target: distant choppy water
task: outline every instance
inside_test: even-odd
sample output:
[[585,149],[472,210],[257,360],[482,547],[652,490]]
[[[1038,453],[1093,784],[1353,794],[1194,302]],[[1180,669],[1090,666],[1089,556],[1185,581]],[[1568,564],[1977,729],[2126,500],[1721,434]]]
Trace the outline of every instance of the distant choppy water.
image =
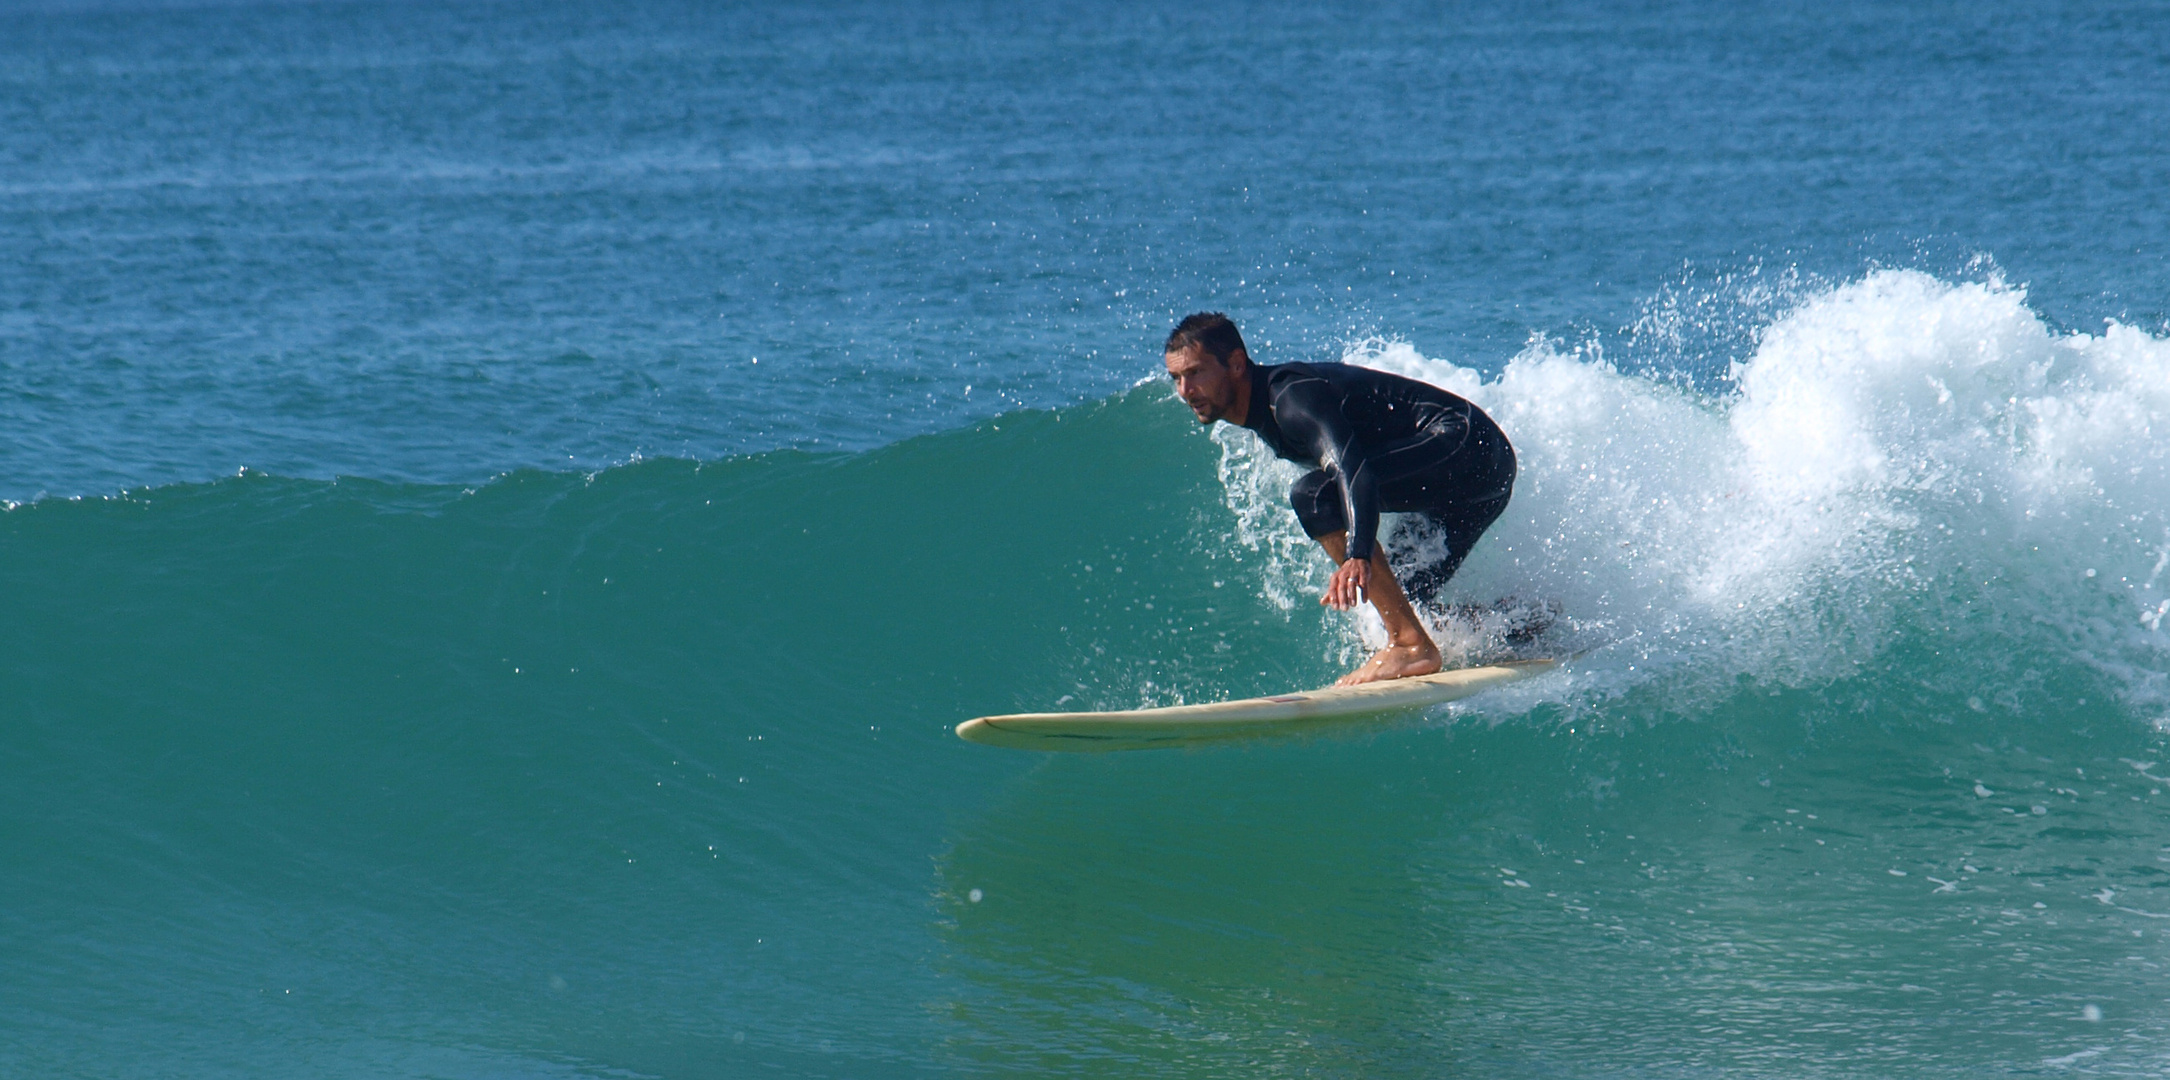
[[[1141,7],[318,5],[0,7],[0,518],[0,1073],[29,1076],[2157,1076],[2170,1067],[2170,324],[2170,18],[2157,7]],[[1146,388],[1166,326],[1193,308],[1228,309],[1268,360],[1346,358],[1427,377],[1484,403],[1522,450],[1518,498],[1454,586],[1463,599],[1554,598],[1588,654],[1570,672],[1353,739],[1052,761],[960,744],[948,726],[983,712],[1211,699],[1320,683],[1360,653],[1367,630],[1312,603],[1324,570],[1285,512],[1286,468]]]

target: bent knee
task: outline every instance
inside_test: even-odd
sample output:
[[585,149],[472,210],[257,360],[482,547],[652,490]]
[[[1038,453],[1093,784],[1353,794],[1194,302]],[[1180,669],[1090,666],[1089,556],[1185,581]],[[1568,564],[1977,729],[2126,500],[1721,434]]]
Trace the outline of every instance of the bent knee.
[[1291,505],[1306,535],[1314,539],[1347,529],[1347,524],[1343,519],[1339,481],[1331,474],[1321,469],[1302,476],[1291,488],[1289,497]]

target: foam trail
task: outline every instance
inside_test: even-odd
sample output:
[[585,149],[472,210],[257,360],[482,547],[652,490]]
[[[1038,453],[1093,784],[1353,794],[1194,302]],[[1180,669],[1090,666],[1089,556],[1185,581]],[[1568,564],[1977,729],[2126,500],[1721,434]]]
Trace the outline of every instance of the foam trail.
[[[1578,628],[1619,640],[1580,666],[1579,685],[1613,693],[1661,677],[1682,688],[1721,689],[1741,675],[1795,686],[1833,679],[1874,658],[1903,632],[1981,637],[1988,653],[2049,649],[2115,678],[2130,704],[2160,714],[2170,703],[2170,617],[2170,350],[2170,341],[2113,322],[2100,334],[2053,332],[2027,304],[2024,290],[2001,282],[1951,283],[1914,271],[1881,271],[1811,295],[1763,328],[1751,356],[1731,368],[1728,391],[1709,395],[1611,367],[1599,353],[1536,338],[1493,381],[1395,342],[1362,341],[1344,359],[1424,379],[1471,398],[1497,418],[1517,445],[1522,469],[1514,502],[1451,587],[1455,599],[1483,602],[1511,595],[1559,599]],[[1265,591],[1280,604],[1315,590],[1326,570],[1279,503],[1290,471],[1237,436],[1223,433],[1223,482],[1246,542],[1268,553]]]

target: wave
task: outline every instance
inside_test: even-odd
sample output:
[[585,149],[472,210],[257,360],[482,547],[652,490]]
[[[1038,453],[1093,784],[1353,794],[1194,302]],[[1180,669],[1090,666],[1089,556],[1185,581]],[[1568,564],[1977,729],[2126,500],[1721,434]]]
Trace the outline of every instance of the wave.
[[[1568,679],[1491,697],[1487,710],[1521,712],[1541,701],[1598,701],[1653,686],[1681,705],[1726,691],[1743,678],[1796,687],[1839,679],[1908,642],[1969,653],[1966,679],[1993,687],[2038,660],[2078,663],[2115,682],[2123,701],[2157,715],[2170,708],[2170,448],[2170,342],[2130,326],[2057,334],[2027,307],[2024,290],[1996,281],[1955,284],[1910,271],[1886,271],[1810,294],[1767,324],[1718,390],[1699,390],[1665,372],[1621,372],[1599,350],[1537,337],[1493,378],[1379,338],[1351,345],[1343,359],[1425,379],[1473,399],[1502,422],[1522,457],[1516,498],[1449,589],[1455,601],[1554,600],[1567,615],[1556,645],[1593,648]],[[1109,705],[1198,699],[1323,677],[1377,641],[1377,624],[1314,610],[1328,567],[1285,508],[1293,467],[1272,459],[1246,431],[1216,428],[1217,463],[1162,388],[1144,386],[1108,401],[1056,412],[1029,411],[861,455],[771,454],[716,463],[646,460],[594,473],[513,473],[478,489],[261,476],[15,506],[4,516],[18,595],[34,595],[95,565],[149,597],[184,580],[214,594],[247,594],[253,566],[307,575],[337,565],[356,596],[398,596],[403,581],[435,580],[423,608],[478,590],[511,608],[546,604],[572,652],[592,604],[652,622],[697,622],[666,647],[676,653],[744,649],[747,626],[864,641],[867,626],[942,625],[910,639],[968,650],[1001,640],[1029,651],[990,697],[1031,707],[1037,695]],[[673,583],[640,598],[611,560],[652,545]],[[239,605],[232,633],[262,620]]]
[[[1699,390],[1668,372],[1621,372],[1599,350],[1536,337],[1493,378],[1379,338],[1353,344],[1343,359],[1423,378],[1475,400],[1503,423],[1522,458],[1516,498],[1450,587],[1452,600],[1482,604],[1510,598],[1556,602],[1567,616],[1553,646],[1590,650],[1570,676],[1483,699],[1488,715],[1518,715],[1544,703],[1598,703],[1644,688],[1685,709],[1746,679],[1793,687],[1824,683],[1922,646],[1967,655],[1957,680],[1998,691],[2042,663],[2077,664],[2113,682],[2121,700],[2152,717],[2170,711],[2170,456],[2170,341],[2115,323],[2099,334],[2052,332],[2012,285],[1885,271],[1808,294],[1764,326],[1717,390]],[[443,630],[471,636],[517,609],[561,629],[554,653],[578,653],[598,611],[681,630],[657,649],[684,660],[752,649],[753,627],[792,669],[805,663],[775,642],[838,639],[844,667],[880,664],[897,647],[955,655],[997,646],[1017,654],[980,695],[991,707],[1160,703],[1274,690],[1326,677],[1378,641],[1377,622],[1319,611],[1313,602],[1329,568],[1285,508],[1293,467],[1272,459],[1246,431],[1216,428],[1211,451],[1160,387],[1073,409],[1025,412],[860,455],[770,454],[721,462],[639,461],[594,473],[515,472],[482,487],[289,480],[250,473],[221,482],[17,505],[3,516],[15,596],[118,589],[143,599],[180,587],[226,597],[233,635],[300,614],[236,603],[262,574],[338,575],[330,609],[403,595],[415,610],[439,610],[458,597],[505,606]],[[347,624],[393,651],[507,651],[478,641],[404,642],[360,613]],[[640,557],[670,580],[641,592],[619,560]],[[876,628],[904,631],[900,641],[859,652]]]

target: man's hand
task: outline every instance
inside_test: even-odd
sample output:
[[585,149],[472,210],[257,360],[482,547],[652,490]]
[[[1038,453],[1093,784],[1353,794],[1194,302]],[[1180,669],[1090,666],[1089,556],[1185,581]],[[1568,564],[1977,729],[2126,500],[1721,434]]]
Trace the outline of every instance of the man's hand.
[[1322,604],[1341,610],[1349,610],[1364,598],[1370,580],[1369,561],[1351,558],[1345,561],[1335,570],[1321,599]]

